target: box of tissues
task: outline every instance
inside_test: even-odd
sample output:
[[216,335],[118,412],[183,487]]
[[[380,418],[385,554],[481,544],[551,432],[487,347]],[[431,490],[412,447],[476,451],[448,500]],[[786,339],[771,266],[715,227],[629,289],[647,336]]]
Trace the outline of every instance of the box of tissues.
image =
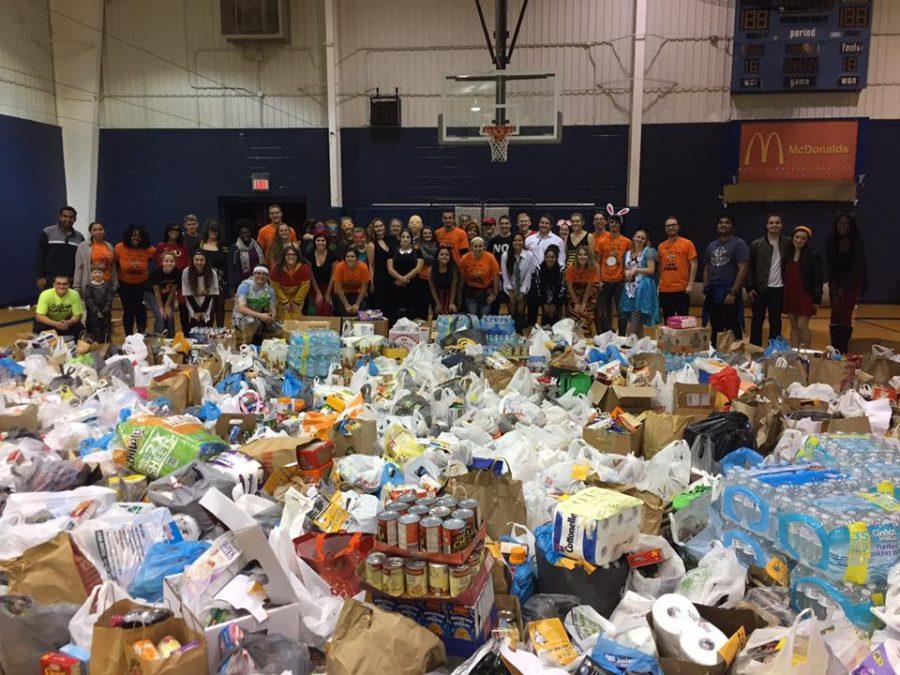
[[554,549],[564,556],[597,565],[607,565],[621,557],[627,547],[639,532],[643,502],[633,497],[611,490],[595,487],[587,487],[558,504],[555,510],[553,539]]

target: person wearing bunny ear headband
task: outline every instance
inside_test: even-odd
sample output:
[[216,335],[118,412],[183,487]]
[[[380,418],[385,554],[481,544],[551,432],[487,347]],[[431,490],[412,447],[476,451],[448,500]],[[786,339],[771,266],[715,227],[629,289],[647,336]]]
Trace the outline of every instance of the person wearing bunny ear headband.
[[625,208],[616,211],[612,204],[607,204],[609,228],[608,237],[602,238],[597,248],[600,273],[598,332],[602,333],[612,330],[612,318],[613,306],[618,310],[618,333],[625,336],[627,317],[618,309],[625,280],[624,258],[627,251],[631,249],[632,243],[630,239],[621,234],[622,216],[626,215],[631,209]]

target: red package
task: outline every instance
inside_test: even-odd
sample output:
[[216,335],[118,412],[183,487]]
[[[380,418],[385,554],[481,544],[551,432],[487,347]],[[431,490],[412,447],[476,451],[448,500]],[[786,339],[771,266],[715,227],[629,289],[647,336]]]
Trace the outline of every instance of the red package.
[[732,400],[738,397],[740,390],[740,378],[736,370],[732,366],[727,366],[715,374],[710,377],[710,384],[714,390],[724,395],[727,399]]

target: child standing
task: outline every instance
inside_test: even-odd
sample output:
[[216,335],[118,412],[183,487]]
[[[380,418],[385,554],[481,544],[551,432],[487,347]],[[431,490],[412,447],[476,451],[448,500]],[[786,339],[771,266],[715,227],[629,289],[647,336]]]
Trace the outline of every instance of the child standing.
[[90,277],[90,283],[85,286],[83,292],[83,301],[85,306],[86,318],[85,323],[87,332],[93,340],[99,343],[108,343],[111,338],[111,312],[114,293],[110,282],[106,281],[106,270],[104,266],[95,264],[91,266]]

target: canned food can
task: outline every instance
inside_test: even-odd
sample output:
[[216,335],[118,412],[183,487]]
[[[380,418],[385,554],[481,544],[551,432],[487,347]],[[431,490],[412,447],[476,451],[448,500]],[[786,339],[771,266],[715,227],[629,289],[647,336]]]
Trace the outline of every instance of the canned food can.
[[419,550],[419,526],[420,520],[419,516],[412,514],[407,514],[402,516],[398,520],[398,529],[397,546],[405,551],[416,552]]
[[404,560],[398,557],[392,557],[386,559],[383,564],[382,572],[383,576],[382,590],[389,595],[397,597],[405,594],[405,583]]
[[436,505],[446,507],[452,510],[457,507],[457,500],[449,495],[443,495],[437,499]]
[[365,571],[366,582],[371,586],[379,590],[383,590],[383,568],[386,558],[385,554],[378,552],[371,552],[366,560]]
[[405,575],[406,595],[412,597],[424,597],[427,593],[426,561],[413,559],[409,560],[405,563]]
[[471,510],[475,515],[475,526],[477,532],[480,529],[483,521],[479,501],[475,499],[470,498],[459,501],[458,508]]
[[398,521],[400,516],[397,512],[385,510],[380,512],[376,515],[376,519],[378,528],[377,535],[378,541],[390,546],[396,547],[398,536]]
[[419,526],[420,549],[428,553],[441,553],[443,549],[442,546],[442,521],[438,518],[429,516],[421,519]]
[[470,541],[474,539],[477,531],[477,528],[475,524],[475,516],[474,512],[468,509],[459,508],[451,513],[451,518],[461,520],[466,524],[466,528]]
[[449,573],[449,590],[451,598],[457,596],[468,588],[471,579],[470,570],[468,565],[450,566]]
[[438,518],[442,520],[449,518],[451,511],[449,507],[441,506],[435,506],[429,511],[429,515]]
[[408,510],[409,505],[403,502],[398,501],[394,501],[387,504],[384,509],[396,512],[401,515],[405,514]]
[[468,543],[468,535],[465,522],[461,520],[451,518],[442,523],[442,540],[443,552],[446,554],[458,553],[464,550]]
[[416,503],[418,499],[417,493],[409,492],[401,495],[397,497],[395,501],[400,502],[406,504],[410,506]]
[[409,507],[407,513],[410,514],[416,515],[422,518],[426,517],[429,513],[429,508],[426,506],[416,504]]
[[428,564],[428,576],[429,594],[433,596],[442,597],[450,596],[450,585],[449,566],[444,563],[438,563],[432,562]]
[[428,496],[419,498],[416,502],[416,505],[424,506],[430,509],[436,504],[437,500],[435,497]]

